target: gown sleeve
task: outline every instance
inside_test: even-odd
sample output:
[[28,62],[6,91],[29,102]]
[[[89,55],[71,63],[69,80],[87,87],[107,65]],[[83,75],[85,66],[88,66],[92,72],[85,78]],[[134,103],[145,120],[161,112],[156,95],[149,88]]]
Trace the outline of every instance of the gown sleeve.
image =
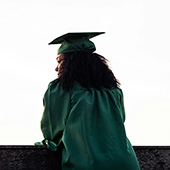
[[124,96],[122,90],[120,88],[121,95],[120,99],[121,107],[121,116],[124,123],[125,121],[125,113],[124,100]]
[[58,146],[61,142],[62,135],[65,128],[66,123],[70,108],[70,97],[69,92],[65,92],[59,84],[60,83],[55,84],[51,83],[48,88],[45,94],[43,99],[44,109],[43,115],[41,121],[41,130],[43,134],[44,138],[44,142],[49,150],[56,151]]

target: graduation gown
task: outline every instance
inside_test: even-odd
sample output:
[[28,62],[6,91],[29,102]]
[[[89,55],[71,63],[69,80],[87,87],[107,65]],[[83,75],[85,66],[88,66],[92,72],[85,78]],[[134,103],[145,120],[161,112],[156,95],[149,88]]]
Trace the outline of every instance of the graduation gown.
[[58,145],[63,144],[62,155],[62,170],[139,170],[139,164],[132,146],[126,135],[124,124],[125,118],[125,114],[122,90],[117,88],[109,89],[103,88],[99,90],[91,88],[91,91],[89,91],[77,82],[74,83],[74,87],[69,91],[63,90],[60,84],[53,81],[49,85],[44,97],[44,110],[41,122],[41,129],[48,148],[53,151],[57,151]]

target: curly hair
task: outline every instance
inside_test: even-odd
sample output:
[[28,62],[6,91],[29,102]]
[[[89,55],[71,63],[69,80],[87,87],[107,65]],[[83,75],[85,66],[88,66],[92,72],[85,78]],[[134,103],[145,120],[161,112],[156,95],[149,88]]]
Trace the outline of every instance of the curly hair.
[[115,87],[119,88],[120,84],[120,82],[118,81],[109,67],[107,63],[109,61],[102,56],[96,53],[86,52],[66,52],[68,53],[63,53],[64,59],[64,60],[61,66],[61,70],[62,74],[61,75],[57,80],[57,82],[60,82],[63,88],[63,89],[68,90],[72,88],[75,81],[79,82],[82,86],[90,90],[90,88],[94,88],[98,89],[102,88],[102,87],[111,89],[111,88]]

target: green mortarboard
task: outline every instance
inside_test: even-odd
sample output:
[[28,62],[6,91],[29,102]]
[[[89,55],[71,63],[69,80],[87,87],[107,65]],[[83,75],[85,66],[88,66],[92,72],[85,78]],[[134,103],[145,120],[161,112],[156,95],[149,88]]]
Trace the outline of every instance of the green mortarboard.
[[65,52],[82,51],[94,52],[96,49],[96,48],[93,42],[89,40],[89,39],[104,33],[106,32],[79,32],[77,33],[68,33],[61,36],[55,39],[51,42],[50,41],[49,45],[54,44],[61,44],[61,45],[58,50],[58,54],[65,53]]

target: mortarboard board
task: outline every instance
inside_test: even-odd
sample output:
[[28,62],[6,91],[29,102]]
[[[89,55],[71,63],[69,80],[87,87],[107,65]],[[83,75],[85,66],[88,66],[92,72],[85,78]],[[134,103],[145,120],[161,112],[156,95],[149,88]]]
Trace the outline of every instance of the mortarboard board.
[[65,52],[82,51],[94,52],[96,49],[96,48],[93,42],[89,40],[89,39],[104,33],[106,32],[78,32],[76,33],[68,33],[61,36],[55,39],[51,42],[50,41],[49,45],[54,44],[61,44],[61,45],[58,50],[58,54],[65,53]]

